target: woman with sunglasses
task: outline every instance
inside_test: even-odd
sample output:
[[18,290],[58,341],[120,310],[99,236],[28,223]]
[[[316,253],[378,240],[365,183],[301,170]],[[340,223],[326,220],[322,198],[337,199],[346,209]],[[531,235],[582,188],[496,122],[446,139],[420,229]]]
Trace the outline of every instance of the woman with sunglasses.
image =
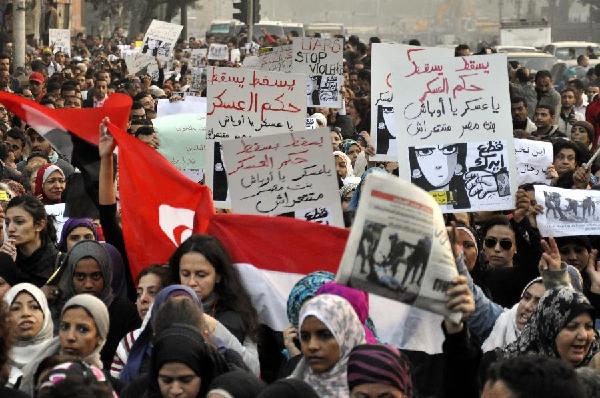
[[483,257],[475,267],[472,273],[474,281],[483,288],[491,293],[491,298],[498,304],[506,308],[510,308],[519,301],[523,290],[530,281],[539,276],[539,272],[537,267],[543,250],[540,243],[541,237],[539,230],[530,224],[527,214],[530,210],[531,202],[525,191],[519,190],[517,194],[517,206],[512,219],[501,215],[489,217],[483,224],[479,235],[483,237]]

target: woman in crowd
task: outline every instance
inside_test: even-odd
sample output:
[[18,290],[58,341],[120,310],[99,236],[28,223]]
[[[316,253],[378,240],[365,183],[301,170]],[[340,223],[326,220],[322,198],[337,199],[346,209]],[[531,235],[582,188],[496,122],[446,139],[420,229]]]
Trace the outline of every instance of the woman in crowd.
[[340,151],[334,151],[333,153],[335,161],[337,175],[340,186],[344,183],[341,182],[348,177],[354,177],[353,170],[350,158],[344,153]]
[[352,167],[355,167],[357,158],[361,152],[361,148],[358,142],[350,139],[346,139],[341,143],[340,147],[342,151],[348,156],[351,162]]
[[66,187],[66,179],[64,173],[60,167],[52,164],[48,164],[38,168],[36,176],[34,194],[45,204],[54,204],[62,202],[62,195]]
[[350,352],[355,346],[365,342],[365,335],[363,326],[349,302],[338,296],[325,294],[314,297],[303,305],[300,313],[299,322],[301,351],[303,356],[293,373],[292,377],[306,382],[313,387],[320,396],[334,397],[350,397],[347,382],[347,363]]
[[208,389],[207,398],[254,398],[266,387],[265,383],[247,371],[239,370],[234,370],[223,374],[214,379]]
[[6,385],[9,373],[4,370],[6,370],[6,366],[9,360],[9,353],[11,349],[11,343],[13,340],[10,335],[10,325],[8,311],[7,307],[3,301],[0,301],[0,396],[4,397],[19,398],[30,398],[30,396],[20,391],[4,386]]
[[58,249],[63,253],[67,253],[75,244],[82,240],[98,240],[98,235],[96,227],[92,220],[88,218],[69,218],[64,224],[61,233],[58,245]]
[[14,286],[4,295],[4,300],[9,309],[9,320],[14,344],[9,354],[10,373],[7,385],[17,388],[24,367],[48,347],[53,337],[53,322],[46,298],[42,291],[34,285],[27,283],[21,283]]
[[55,366],[42,378],[37,394],[37,398],[81,397],[108,398],[116,398],[115,392],[101,369],[81,361],[69,361]]
[[66,260],[66,265],[59,284],[62,292],[62,301],[65,301],[78,294],[85,293],[91,294],[99,298],[108,308],[110,316],[110,327],[101,356],[105,368],[109,368],[120,340],[129,332],[137,328],[140,323],[135,306],[125,298],[114,295],[111,287],[112,271],[108,254],[106,250],[100,243],[93,240],[84,240],[75,244],[68,253]]
[[592,124],[586,121],[576,121],[573,125],[571,129],[571,141],[580,143],[590,151],[594,140],[595,132],[594,128]]
[[[19,282],[28,282],[40,287],[44,285],[60,267],[59,253],[55,246],[55,230],[52,217],[47,215],[44,205],[34,197],[26,195],[13,198],[7,205],[5,223],[5,229],[8,237],[0,248],[0,252],[8,254],[14,260]],[[56,292],[43,288],[47,297],[52,297]]]
[[410,362],[403,356],[397,348],[389,345],[366,344],[357,346],[351,351],[348,361],[347,379],[352,398],[390,397],[399,398],[413,398],[413,385]]
[[23,369],[23,377],[19,389],[33,396],[35,385],[35,376],[42,361],[47,358],[57,354],[74,356],[89,364],[102,369],[102,362],[100,358],[100,353],[106,341],[109,329],[109,316],[107,308],[101,300],[90,294],[80,294],[71,298],[63,307],[60,319],[59,336],[55,337],[45,351],[40,354],[26,365]]
[[226,251],[218,240],[208,235],[193,235],[182,243],[171,256],[169,263],[172,281],[176,283],[180,283],[193,289],[201,300],[205,314],[212,316],[227,328],[244,345],[253,346],[249,343],[255,339],[258,325],[256,311],[252,306],[249,296],[242,284],[237,270],[232,264]]
[[160,333],[153,339],[153,348],[150,363],[148,388],[145,396],[149,398],[170,398],[174,397],[187,398],[204,398],[212,381],[220,375],[227,372],[229,368],[218,352],[211,346],[205,342],[201,334],[193,328],[185,326],[174,325]]

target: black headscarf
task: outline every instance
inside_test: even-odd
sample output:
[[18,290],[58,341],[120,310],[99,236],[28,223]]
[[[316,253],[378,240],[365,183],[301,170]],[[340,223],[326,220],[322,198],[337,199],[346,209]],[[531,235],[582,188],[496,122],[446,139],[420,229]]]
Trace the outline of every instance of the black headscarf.
[[161,396],[158,381],[158,375],[161,368],[165,363],[178,362],[184,364],[194,371],[201,379],[201,386],[198,397],[205,397],[212,381],[218,376],[230,370],[222,356],[217,352],[215,348],[207,344],[199,331],[190,326],[181,324],[173,324],[172,326],[156,335],[153,341],[153,348],[150,363],[148,392],[150,397]]
[[256,398],[278,398],[282,397],[291,398],[319,398],[319,396],[309,384],[301,380],[292,378],[278,380],[270,385],[259,394]]
[[6,283],[12,287],[17,284],[18,278],[16,266],[14,262],[7,253],[0,253],[0,277],[3,278]]
[[265,384],[250,372],[241,370],[234,370],[221,375],[214,379],[210,385],[208,391],[210,392],[214,391],[215,392],[224,391],[233,397],[238,398],[254,398],[265,388]]

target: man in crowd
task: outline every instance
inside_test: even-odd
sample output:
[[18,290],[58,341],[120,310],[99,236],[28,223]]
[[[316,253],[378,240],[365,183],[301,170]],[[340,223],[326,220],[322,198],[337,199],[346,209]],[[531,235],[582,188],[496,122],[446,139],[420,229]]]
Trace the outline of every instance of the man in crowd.
[[552,77],[551,73],[546,70],[541,70],[536,73],[535,80],[535,87],[537,94],[537,106],[544,105],[551,107],[554,109],[553,115],[555,124],[558,122],[558,114],[560,113],[561,103],[561,95],[554,89]]

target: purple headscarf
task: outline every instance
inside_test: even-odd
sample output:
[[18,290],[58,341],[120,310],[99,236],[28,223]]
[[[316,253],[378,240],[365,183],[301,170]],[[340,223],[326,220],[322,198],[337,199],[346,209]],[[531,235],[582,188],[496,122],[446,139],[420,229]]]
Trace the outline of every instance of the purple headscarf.
[[67,237],[72,230],[78,227],[84,227],[90,229],[94,235],[95,239],[93,240],[98,240],[98,237],[96,227],[92,220],[88,218],[69,218],[63,226],[58,246],[58,248],[61,252],[66,253],[67,251]]
[[375,344],[380,343],[371,330],[370,327],[374,328],[372,321],[369,326],[369,296],[366,292],[338,284],[335,282],[328,282],[323,285],[317,290],[316,295],[327,294],[331,294],[336,295],[345,299],[351,304],[364,328],[366,341],[370,344]]

